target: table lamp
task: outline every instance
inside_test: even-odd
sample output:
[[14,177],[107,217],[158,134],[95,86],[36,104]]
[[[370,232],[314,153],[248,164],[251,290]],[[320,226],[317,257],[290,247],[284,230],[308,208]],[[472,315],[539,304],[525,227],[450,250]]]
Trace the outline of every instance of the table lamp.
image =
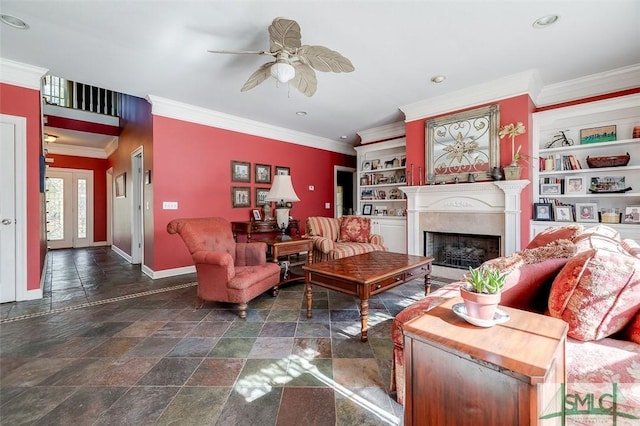
[[291,179],[291,175],[275,175],[272,187],[264,200],[268,202],[275,201],[276,203],[275,213],[276,218],[276,222],[281,231],[281,235],[279,238],[282,240],[287,240],[292,239],[285,234],[285,233],[289,225],[289,216],[290,208],[285,205],[288,202],[300,201],[292,185]]

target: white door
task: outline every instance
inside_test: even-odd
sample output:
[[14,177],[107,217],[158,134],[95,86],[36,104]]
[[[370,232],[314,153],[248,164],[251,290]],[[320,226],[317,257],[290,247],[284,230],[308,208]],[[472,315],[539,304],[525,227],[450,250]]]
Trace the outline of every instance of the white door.
[[16,231],[15,221],[16,217],[15,200],[15,127],[11,124],[2,121],[0,137],[1,144],[0,157],[0,303],[16,301],[16,257],[15,253]]
[[93,172],[89,170],[59,169],[48,168],[46,176],[46,214],[48,247],[52,249],[86,247],[93,245]]

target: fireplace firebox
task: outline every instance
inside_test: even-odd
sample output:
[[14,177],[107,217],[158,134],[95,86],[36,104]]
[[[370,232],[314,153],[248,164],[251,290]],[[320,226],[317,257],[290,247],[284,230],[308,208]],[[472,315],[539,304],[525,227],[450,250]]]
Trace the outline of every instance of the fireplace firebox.
[[431,264],[441,266],[462,269],[474,268],[480,266],[484,261],[495,258],[500,256],[500,249],[501,245],[500,236],[492,235],[462,234],[452,233],[424,231],[424,256],[429,256],[435,259]]

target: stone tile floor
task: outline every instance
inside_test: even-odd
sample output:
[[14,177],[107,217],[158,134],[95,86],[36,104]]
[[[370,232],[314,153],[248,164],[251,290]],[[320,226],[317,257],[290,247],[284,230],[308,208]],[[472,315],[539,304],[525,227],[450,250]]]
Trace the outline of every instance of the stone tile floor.
[[195,310],[195,274],[152,280],[142,273],[139,265],[130,265],[107,247],[50,251],[48,256],[43,300],[0,304],[0,423],[10,425],[262,425],[402,425],[402,408],[388,391],[392,350],[390,331],[393,316],[410,303],[425,296],[422,280],[413,281],[370,300],[369,342],[360,342],[359,303],[355,298],[320,288],[313,289],[314,317],[307,320],[303,282],[287,283],[275,298],[266,293],[250,303],[246,320],[239,319],[232,305],[207,302],[203,309]]

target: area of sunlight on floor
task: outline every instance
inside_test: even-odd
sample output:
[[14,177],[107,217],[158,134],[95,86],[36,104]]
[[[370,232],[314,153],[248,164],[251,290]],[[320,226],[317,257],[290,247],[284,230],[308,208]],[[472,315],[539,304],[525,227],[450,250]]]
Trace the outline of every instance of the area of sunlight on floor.
[[[329,378],[320,372],[315,365],[311,364],[309,360],[296,355],[290,355],[287,360],[281,360],[275,363],[255,374],[239,380],[234,390],[244,396],[247,402],[253,401],[263,396],[272,390],[270,383],[279,384],[284,384],[288,380],[306,373],[311,374],[319,380],[334,389],[339,393],[373,414],[386,424],[393,425],[398,425],[399,419],[394,415],[384,410],[376,404],[365,399]],[[287,378],[287,369],[292,378]]]

